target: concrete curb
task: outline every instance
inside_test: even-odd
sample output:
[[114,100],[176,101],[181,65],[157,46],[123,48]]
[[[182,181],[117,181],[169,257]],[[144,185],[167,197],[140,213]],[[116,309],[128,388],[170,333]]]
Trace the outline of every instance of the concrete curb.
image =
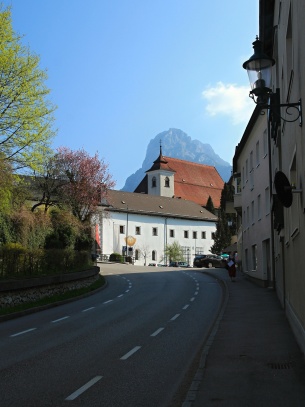
[[196,399],[199,388],[204,376],[204,372],[206,364],[206,360],[210,349],[212,345],[220,323],[223,317],[229,298],[229,290],[226,282],[211,273],[206,271],[201,271],[204,273],[215,279],[219,283],[222,288],[223,294],[222,300],[219,311],[215,319],[211,324],[205,339],[204,338],[204,343],[199,365],[182,406],[183,407],[191,407]]

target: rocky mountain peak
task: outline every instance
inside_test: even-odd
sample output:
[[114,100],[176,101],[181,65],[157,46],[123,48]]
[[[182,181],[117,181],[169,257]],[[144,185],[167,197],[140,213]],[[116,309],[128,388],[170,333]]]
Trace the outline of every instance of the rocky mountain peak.
[[180,129],[171,128],[167,131],[161,132],[152,139],[149,143],[146,151],[146,155],[141,168],[127,178],[124,186],[122,190],[131,192],[134,191],[145,175],[145,171],[149,169],[158,156],[160,151],[160,141],[162,146],[162,154],[169,157],[176,158],[197,163],[214,166],[224,181],[227,182],[231,175],[232,168],[230,164],[219,157],[214,151],[210,144],[204,144],[198,140],[194,140]]

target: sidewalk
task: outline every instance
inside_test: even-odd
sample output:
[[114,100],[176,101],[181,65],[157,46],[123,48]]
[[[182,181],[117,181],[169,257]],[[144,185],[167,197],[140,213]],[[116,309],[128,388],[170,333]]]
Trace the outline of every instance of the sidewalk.
[[305,360],[295,339],[287,319],[274,291],[259,287],[239,273],[235,282],[231,282],[225,270],[216,269],[208,271],[224,281],[228,288],[228,300],[226,306],[209,344],[205,348],[202,358],[201,365],[197,372],[183,407],[305,407]]

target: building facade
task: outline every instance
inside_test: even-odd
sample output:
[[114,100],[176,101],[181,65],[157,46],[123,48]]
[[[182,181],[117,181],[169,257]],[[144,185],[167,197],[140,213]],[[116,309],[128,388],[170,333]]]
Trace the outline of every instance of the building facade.
[[103,202],[100,215],[94,220],[98,229],[99,254],[107,257],[114,252],[132,257],[135,265],[147,265],[151,263],[160,264],[168,264],[170,260],[165,254],[166,245],[172,245],[175,241],[181,246],[184,259],[188,264],[192,265],[195,254],[209,253],[214,242],[213,238],[216,231],[216,225],[217,217],[196,203],[181,199],[155,196],[110,190],[107,199]]
[[[305,57],[305,9],[303,0],[259,0],[259,38],[263,44],[263,52],[275,60],[272,70],[272,79],[271,90],[278,100],[270,99],[268,109],[263,109],[264,116],[253,114],[241,142],[237,147],[233,165],[235,174],[235,206],[238,210],[242,225],[239,231],[240,248],[243,258],[243,269],[258,279],[271,281],[275,289],[302,350],[305,352],[305,275],[303,261],[303,253],[305,249],[305,131],[302,114],[302,103],[305,99],[305,75],[304,71]],[[264,163],[261,159],[257,168],[255,156],[257,142],[264,150],[266,145],[269,159]],[[271,218],[261,227],[255,228],[255,217],[252,225],[252,213],[257,214],[257,224],[263,225],[262,218],[265,210],[265,216]],[[286,179],[282,184],[278,182],[279,174]],[[254,167],[251,163],[251,151],[254,155]],[[255,262],[255,250],[256,252],[256,270],[251,270]],[[260,251],[256,242],[263,242]],[[249,179],[253,168],[253,179]],[[270,196],[269,203],[267,199],[269,189]],[[260,212],[262,220],[258,220]],[[265,133],[268,137],[265,143]],[[270,266],[268,256],[270,252]]]
[[268,124],[266,115],[261,115],[259,109],[255,109],[241,141],[237,147],[233,161],[234,180],[235,188],[234,205],[238,215],[238,256],[241,261],[242,269],[248,276],[256,280],[260,285],[269,286],[273,283],[271,256],[271,236],[270,232],[272,219],[270,201],[270,176],[269,171],[270,155],[268,151],[268,135],[267,128]]

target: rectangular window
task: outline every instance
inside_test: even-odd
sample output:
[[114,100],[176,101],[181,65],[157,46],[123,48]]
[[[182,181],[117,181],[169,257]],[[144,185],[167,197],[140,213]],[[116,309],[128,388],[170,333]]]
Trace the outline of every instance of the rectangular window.
[[120,227],[120,234],[125,234],[125,230],[124,232],[125,228],[125,227],[121,225],[120,225],[119,229]]
[[158,236],[158,229],[156,228],[152,228],[152,235],[154,236]]
[[206,233],[204,230],[201,234],[201,238],[204,239],[206,239]]
[[252,248],[252,270],[255,271],[257,270],[257,245],[253,245]]
[[261,218],[261,195],[258,195],[257,200],[257,219],[260,220]]
[[193,231],[193,239],[197,239],[197,232],[195,231]]
[[252,201],[251,204],[251,222],[253,226],[254,223],[255,216],[254,213],[254,201]]
[[259,146],[259,141],[257,141],[256,146],[256,166],[258,167],[260,163],[260,158],[259,153],[260,155]]
[[173,238],[175,237],[175,234],[173,229],[170,229],[169,233],[170,231],[170,237]]
[[265,213],[267,216],[270,212],[270,199],[269,192],[269,188],[268,186],[265,190]]
[[253,157],[253,151],[251,151],[250,154],[250,188],[253,189],[254,187],[254,174]]
[[211,239],[214,240],[215,238],[215,232],[212,232],[211,235]]
[[135,233],[136,235],[140,235],[141,233],[141,227],[140,226],[136,226],[135,229]]
[[248,182],[249,170],[248,158],[247,160],[246,158],[246,170],[245,170],[246,172],[245,177],[246,175],[246,184]]
[[249,271],[249,264],[248,253],[248,249],[245,249],[245,271]]
[[266,157],[268,153],[268,140],[267,129],[266,129],[263,134],[263,145],[264,153],[264,157]]
[[188,231],[184,231],[184,238],[188,238],[189,236],[189,232]]
[[236,194],[240,194],[241,192],[241,177],[239,176],[235,178],[235,183],[236,187],[235,192]]
[[250,223],[250,213],[249,206],[247,206],[247,212],[246,216],[247,216],[246,223],[247,229],[249,227]]

